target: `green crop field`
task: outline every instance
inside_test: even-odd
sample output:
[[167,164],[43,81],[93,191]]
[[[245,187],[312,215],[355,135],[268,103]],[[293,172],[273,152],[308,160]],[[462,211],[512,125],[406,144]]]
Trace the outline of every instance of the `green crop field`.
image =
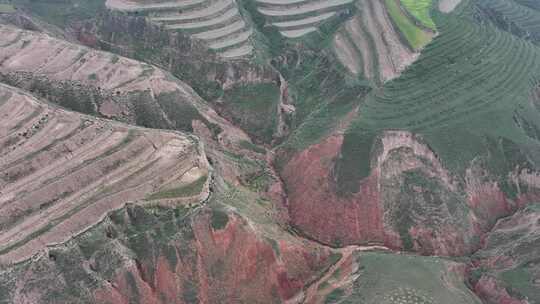
[[[384,130],[393,129],[409,130],[421,135],[440,158],[445,166],[455,172],[462,172],[474,158],[482,157],[489,165],[489,170],[493,173],[502,175],[529,160],[535,163],[540,161],[538,138],[540,127],[540,112],[531,102],[531,95],[540,78],[540,52],[535,46],[497,29],[488,23],[476,24],[467,16],[444,15],[435,13],[440,34],[425,49],[418,61],[406,70],[402,77],[387,83],[383,88],[369,95],[361,108],[359,117],[347,132],[342,150],[342,159],[357,160],[346,167],[367,168],[362,162],[370,162],[369,154],[357,155],[354,143],[364,141],[364,137],[370,138]],[[366,176],[368,172],[359,175],[341,176],[341,180],[356,179]],[[351,170],[343,170],[340,174],[350,174]],[[361,149],[368,154],[371,149]]]
[[424,31],[414,24],[402,11],[396,0],[384,0],[389,14],[395,24],[401,33],[413,49],[419,49],[426,45],[431,39],[430,35]]
[[[540,11],[519,3],[518,1],[498,0],[479,0],[476,5],[489,16],[494,25],[498,26],[500,29],[505,30],[519,37],[524,38],[540,45]],[[504,16],[504,18],[496,17],[498,16]]]
[[339,303],[391,304],[397,303],[408,304],[476,304],[480,303],[468,289],[457,273],[452,272],[448,270],[448,261],[439,258],[368,252],[359,254],[357,259],[361,269],[360,275],[354,283],[353,291],[350,295],[341,297]]
[[11,13],[15,12],[15,9],[13,5],[9,4],[1,4],[0,2],[0,13]]
[[153,194],[148,197],[148,200],[167,199],[193,196],[199,194],[202,190],[206,182],[208,177],[205,175],[192,182],[192,183],[175,188],[163,190],[159,192]]
[[433,0],[401,0],[401,3],[407,11],[423,25],[433,30],[435,30],[436,27],[430,15],[430,10],[433,4]]

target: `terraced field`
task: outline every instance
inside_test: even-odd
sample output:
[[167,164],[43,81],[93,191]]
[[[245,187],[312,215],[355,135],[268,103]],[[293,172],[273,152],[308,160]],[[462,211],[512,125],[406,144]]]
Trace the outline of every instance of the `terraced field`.
[[[539,127],[540,114],[530,101],[539,76],[540,55],[536,46],[496,29],[488,23],[478,25],[463,17],[435,14],[440,34],[423,52],[421,57],[399,79],[387,83],[382,90],[370,96],[360,110],[360,117],[347,133],[344,146],[343,155],[353,155],[351,149],[367,138],[385,129],[406,129],[423,135],[428,144],[440,158],[446,168],[462,173],[474,158],[482,157],[492,165],[488,168],[494,173],[505,175],[517,165],[526,165],[522,158],[523,152],[531,162],[538,163],[539,159],[535,130]],[[364,155],[364,161],[370,159]],[[502,167],[501,162],[508,164]]]
[[408,16],[408,15],[402,8],[397,1],[393,0],[384,0],[388,12],[393,22],[396,26],[411,48],[415,50],[418,50],[424,47],[432,39],[430,33],[425,31],[416,25],[415,21]]
[[[110,211],[131,203],[170,205],[200,202],[208,196],[209,168],[202,146],[194,137],[178,133],[132,127],[118,123],[73,113],[39,101],[27,94],[11,87],[0,85],[0,190],[0,264],[19,261],[32,256],[47,245],[62,242],[96,224]],[[170,193],[166,197],[160,193]]]
[[491,1],[481,0],[476,3],[486,15],[489,16],[493,23],[500,28],[527,40],[529,40],[536,44],[540,44],[540,11],[519,3],[519,1],[509,0],[495,0]]
[[5,13],[11,13],[15,12],[15,8],[10,4],[0,3],[0,14]]
[[107,0],[106,5],[110,8],[132,13],[143,14],[150,20],[163,26],[170,31],[180,31],[206,43],[210,49],[215,51],[224,59],[234,59],[247,57],[253,53],[253,46],[250,39],[253,30],[240,13],[236,1],[232,0],[172,0],[168,1],[150,0]]
[[[7,26],[0,26],[0,73],[13,80],[14,85],[27,87],[60,104],[66,107],[130,123],[154,128],[192,131],[193,122],[200,121],[216,135],[220,133],[231,141],[247,140],[247,136],[218,115],[187,85],[166,72],[154,66],[105,52],[98,51],[51,37],[45,34],[17,29]],[[65,99],[67,89],[78,92],[86,92],[75,100]],[[98,96],[84,99],[85,94]],[[88,101],[81,105],[77,105],[77,101]]]
[[435,24],[431,18],[430,14],[430,10],[433,4],[433,0],[401,0],[400,2],[409,13],[415,18],[423,25],[435,31]]
[[286,38],[299,38],[309,33],[317,31],[318,26],[343,12],[351,7],[353,0],[256,0],[258,7],[258,12],[265,16],[268,22],[272,25],[278,28],[279,32]]
[[340,29],[334,38],[334,50],[339,60],[352,74],[370,79],[374,84],[379,84],[399,76],[401,72],[417,58],[419,53],[410,49],[402,40],[399,29],[394,26],[388,14],[384,5],[381,1],[358,0],[356,4],[358,8],[357,14]]

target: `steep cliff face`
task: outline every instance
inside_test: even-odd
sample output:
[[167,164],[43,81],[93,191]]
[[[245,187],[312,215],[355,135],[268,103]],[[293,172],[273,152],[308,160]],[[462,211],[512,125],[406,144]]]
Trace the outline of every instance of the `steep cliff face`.
[[328,250],[297,240],[277,240],[261,236],[256,227],[238,215],[224,210],[205,208],[187,214],[181,209],[146,210],[140,207],[129,206],[111,214],[85,234],[77,237],[65,244],[48,248],[47,253],[17,266],[9,271],[2,272],[2,276],[13,280],[2,280],[0,300],[11,303],[67,303],[80,300],[98,303],[280,303],[297,295],[326,268],[334,262]]
[[465,185],[460,184],[457,178],[445,169],[436,156],[419,138],[408,132],[396,131],[387,131],[376,141],[370,175],[360,181],[357,192],[350,194],[341,193],[335,177],[336,164],[343,142],[343,135],[333,135],[293,156],[283,167],[282,173],[288,197],[288,208],[291,224],[311,238],[333,246],[376,243],[390,247],[416,251],[426,254],[458,256],[468,254],[480,248],[483,236],[494,224],[498,218],[508,215],[538,195],[533,190],[513,200],[509,198],[498,188],[497,183],[490,181],[488,173],[473,167],[468,170]]
[[293,225],[307,235],[324,243],[339,246],[357,243],[392,243],[391,237],[387,242],[383,225],[380,194],[377,188],[377,175],[372,176],[363,181],[358,194],[352,197],[340,197],[336,192],[335,183],[332,177],[332,168],[342,143],[342,136],[336,135],[327,138],[319,144],[310,147],[294,156],[284,167],[282,177],[286,186],[289,214]]
[[540,268],[538,262],[540,243],[540,205],[536,202],[509,217],[499,220],[491,232],[487,235],[484,248],[473,256],[474,262],[471,268],[471,281],[475,290],[484,301],[489,304],[516,303],[537,303],[540,299]]

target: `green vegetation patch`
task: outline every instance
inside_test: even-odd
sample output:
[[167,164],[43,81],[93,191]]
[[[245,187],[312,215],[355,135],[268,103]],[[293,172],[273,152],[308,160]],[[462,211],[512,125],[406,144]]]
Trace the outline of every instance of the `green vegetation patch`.
[[227,213],[223,210],[217,207],[212,209],[211,220],[211,225],[214,230],[220,230],[226,227],[227,224],[229,220]]
[[333,131],[338,123],[342,122],[344,117],[352,111],[361,103],[369,90],[368,83],[360,83],[355,79],[348,77],[348,72],[341,67],[336,58],[323,52],[310,52],[298,51],[288,53],[286,62],[281,63],[275,62],[276,66],[287,80],[289,85],[289,93],[296,109],[295,114],[289,123],[290,128],[294,130],[285,142],[281,143],[281,152],[276,164],[281,169],[287,161],[289,156],[316,143]]
[[278,105],[280,98],[280,90],[276,83],[259,83],[261,84],[239,85],[225,91],[223,98],[224,102],[223,109],[226,113],[226,115],[231,116],[233,121],[261,141],[269,143],[272,139],[277,126],[278,118]]
[[412,48],[416,50],[420,49],[426,45],[431,41],[431,35],[417,26],[401,9],[397,1],[398,0],[384,0],[389,14],[392,20],[406,40],[410,46]]
[[[407,130],[422,136],[424,142],[433,150],[446,168],[461,176],[474,159],[483,159],[485,168],[500,178],[500,185],[509,194],[516,193],[516,188],[506,182],[507,172],[516,168],[527,168],[540,162],[539,144],[536,138],[524,129],[524,121],[528,122],[528,129],[533,130],[539,126],[540,114],[537,107],[531,101],[531,94],[535,88],[540,75],[540,53],[536,47],[486,23],[478,25],[466,16],[446,15],[433,11],[440,33],[424,50],[419,59],[404,72],[400,78],[387,82],[381,90],[373,91],[360,107],[359,115],[347,132],[341,152],[341,158],[346,160],[342,166],[346,170],[338,170],[338,179],[350,184],[353,191],[362,177],[366,176],[371,158],[366,153],[359,157],[358,142],[370,143],[373,136],[378,136],[386,130]],[[346,167],[356,167],[357,174]]]
[[0,3],[0,14],[3,13],[14,13],[16,11],[14,6],[10,4],[4,4]]
[[312,144],[314,144],[332,132],[336,123],[340,121],[348,114],[359,104],[360,97],[366,93],[366,88],[359,87],[346,88],[335,97],[335,99],[328,103],[324,103],[319,106],[305,118],[301,125],[293,132],[282,146],[284,149],[301,150],[306,148]]
[[525,211],[528,212],[540,212],[540,203],[534,203],[530,204],[526,207],[525,206]]
[[[496,26],[500,29],[508,32],[521,38],[532,42],[536,44],[540,44],[540,11],[536,8],[527,5],[526,1],[506,0],[479,0],[474,3],[480,11]],[[540,2],[536,1],[536,7],[540,6]]]
[[358,254],[361,274],[354,283],[353,292],[339,303],[391,304],[399,303],[408,304],[480,304],[480,302],[467,287],[458,273],[448,271],[447,261],[441,258],[368,252]]
[[62,27],[72,21],[80,21],[93,18],[101,11],[105,9],[105,0],[13,0],[13,3],[18,6],[22,6],[28,9],[33,13],[41,17],[46,21],[58,26]]
[[207,180],[208,176],[204,175],[189,184],[174,188],[162,190],[151,195],[147,199],[149,200],[168,199],[185,197],[189,197],[200,194]]
[[401,3],[407,11],[410,14],[420,22],[424,26],[430,29],[435,30],[436,26],[430,15],[430,11],[433,4],[433,0],[400,0]]
[[531,300],[540,300],[540,289],[536,286],[535,281],[535,277],[530,270],[533,270],[533,267],[530,268],[525,265],[521,265],[513,269],[505,271],[498,276],[504,282],[505,286],[510,293],[517,295],[520,297],[526,297]]
[[272,57],[279,56],[284,48],[285,48],[286,42],[285,38],[281,35],[277,27],[268,25],[266,21],[266,17],[258,11],[257,2],[249,0],[240,0],[239,3],[242,10],[248,13],[243,15],[250,17],[254,27],[257,30],[254,36],[257,38],[258,46],[265,50],[266,56]]
[[337,180],[338,193],[345,194],[356,193],[359,189],[359,185],[358,181],[369,176],[371,163],[370,159],[376,137],[375,133],[368,129],[357,128],[351,127],[345,134],[341,150],[342,152],[335,165]]
[[252,151],[256,153],[262,154],[266,154],[266,149],[265,149],[262,147],[254,144],[249,141],[245,140],[243,140],[239,142],[241,148],[246,149]]
[[175,91],[173,92],[161,93],[156,98],[157,102],[166,115],[168,119],[172,122],[175,129],[192,132],[192,120],[199,120],[203,122],[208,129],[212,132],[213,136],[217,136],[222,131],[220,126],[209,121],[201,115],[194,105],[190,104],[189,101],[182,97],[180,92]]
[[340,300],[344,297],[345,293],[345,292],[343,289],[339,288],[336,289],[335,289],[326,296],[325,301],[324,303],[327,304],[339,303]]

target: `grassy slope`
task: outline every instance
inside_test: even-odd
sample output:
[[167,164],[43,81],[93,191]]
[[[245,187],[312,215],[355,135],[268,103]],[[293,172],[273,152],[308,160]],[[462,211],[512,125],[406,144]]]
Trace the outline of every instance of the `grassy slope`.
[[225,102],[223,106],[234,122],[239,125],[250,134],[254,136],[258,139],[264,142],[270,142],[277,126],[277,107],[280,97],[279,87],[272,83],[263,83],[259,84],[254,84],[247,86],[237,86],[225,91],[223,98]]
[[540,44],[540,11],[522,4],[518,1],[514,0],[478,0],[475,4],[492,21],[494,25],[517,36],[525,39],[531,41],[536,44]]
[[401,3],[408,12],[425,26],[435,31],[435,24],[432,19],[430,15],[430,10],[433,4],[433,0],[400,0]]
[[430,35],[421,29],[412,22],[401,10],[396,0],[385,0],[386,7],[390,16],[397,27],[409,44],[413,49],[419,49],[426,45],[431,40]]
[[32,12],[41,17],[46,21],[58,26],[62,27],[71,20],[78,21],[94,17],[101,10],[105,8],[105,0],[28,0],[13,0],[13,4],[16,6],[20,5],[31,6]]
[[[475,24],[466,17],[436,14],[436,19],[441,34],[427,47],[420,58],[400,78],[386,84],[383,89],[370,95],[360,110],[360,116],[347,132],[342,153],[346,162],[342,162],[342,168],[368,168],[370,148],[364,148],[364,155],[357,155],[355,142],[366,142],[370,146],[375,135],[386,129],[405,129],[421,134],[442,160],[446,167],[456,172],[462,172],[475,157],[483,157],[493,173],[505,174],[516,165],[524,165],[525,153],[534,164],[538,159],[538,134],[540,115],[530,99],[538,74],[540,53],[534,46],[488,25],[484,26]],[[349,170],[343,172],[342,181],[351,178],[356,180],[367,175],[369,171],[360,172]],[[352,171],[355,175],[347,177]]]
[[[359,254],[358,259],[360,266],[360,275],[354,283],[352,294],[340,296],[341,303],[390,304],[394,303],[413,304],[480,304],[456,273],[448,272],[446,260],[439,258],[368,252]],[[337,294],[329,294],[335,298]],[[449,288],[449,284],[456,288]],[[327,303],[337,303],[331,301]]]
[[164,189],[149,196],[148,198],[149,200],[162,199],[166,199],[182,197],[188,197],[200,194],[207,180],[207,175],[201,177],[189,184],[174,188],[168,189]]
[[15,9],[13,5],[9,4],[4,4],[0,3],[0,13],[11,13],[15,12]]

